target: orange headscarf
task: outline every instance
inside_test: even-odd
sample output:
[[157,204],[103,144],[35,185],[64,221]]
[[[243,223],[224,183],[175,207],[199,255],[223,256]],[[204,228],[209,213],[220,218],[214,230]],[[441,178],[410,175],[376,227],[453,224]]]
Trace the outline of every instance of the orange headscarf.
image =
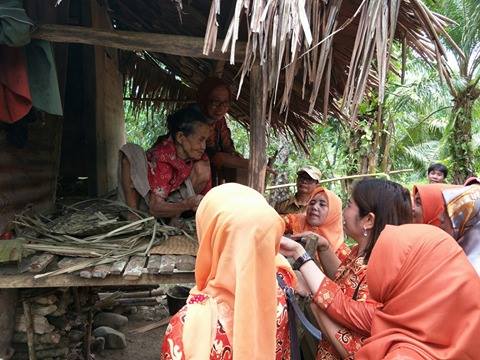
[[379,237],[371,255],[367,272],[367,279],[371,297],[384,305],[376,310],[372,323],[371,335],[356,355],[356,359],[406,358],[411,359],[474,359],[480,354],[480,343],[477,338],[480,333],[480,282],[479,278],[460,247],[447,233],[433,226],[421,224],[409,224],[398,226],[387,225]]
[[445,203],[442,195],[442,191],[446,189],[452,188],[459,187],[458,185],[442,184],[435,184],[415,185],[413,189],[413,199],[418,191],[422,204],[423,218],[423,224],[430,224],[435,226],[440,227],[441,223],[440,216],[445,210]]
[[309,201],[315,197],[318,194],[322,192],[326,194],[328,202],[328,212],[324,222],[318,226],[312,226],[306,222],[306,213],[298,214],[289,214],[284,217],[287,227],[291,230],[294,235],[306,231],[311,231],[325,237],[330,243],[330,244],[335,252],[342,244],[344,240],[342,217],[342,203],[340,198],[336,194],[329,190],[322,187],[317,187],[312,193]]
[[182,337],[186,359],[208,359],[215,335],[218,320],[220,320],[231,342],[234,359],[275,359],[276,341],[276,319],[277,295],[276,267],[289,267],[285,259],[278,254],[280,239],[284,230],[283,220],[257,191],[242,185],[231,183],[213,188],[203,199],[197,211],[196,220],[199,243],[195,272],[196,286],[190,293],[202,293],[210,296],[206,303],[189,304]]

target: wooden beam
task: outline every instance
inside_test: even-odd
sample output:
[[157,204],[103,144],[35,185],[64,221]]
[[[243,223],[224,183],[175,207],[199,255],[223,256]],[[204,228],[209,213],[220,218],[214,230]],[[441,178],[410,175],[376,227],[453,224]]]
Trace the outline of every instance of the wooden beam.
[[170,284],[195,283],[194,273],[177,273],[169,275],[149,274],[143,274],[139,279],[126,282],[122,276],[116,275],[110,275],[103,279],[99,278],[82,278],[77,275],[71,274],[65,274],[34,279],[33,274],[0,275],[0,289],[15,288],[35,288],[58,287],[82,287],[105,286],[126,286],[147,285]]
[[263,194],[265,184],[265,173],[267,164],[266,149],[266,124],[264,110],[263,82],[262,70],[259,63],[255,63],[252,68],[250,74],[250,155],[248,181],[248,185]]
[[[143,50],[172,55],[200,58],[207,58],[219,60],[229,59],[228,53],[222,53],[218,50],[208,55],[202,54],[204,38],[176,35],[114,30],[104,30],[86,27],[65,25],[45,24],[38,27],[36,31],[32,34],[32,38],[45,40],[57,43],[76,43],[108,47],[120,49],[124,50],[137,51]],[[245,54],[245,43],[237,42],[235,57],[236,61],[242,61]]]

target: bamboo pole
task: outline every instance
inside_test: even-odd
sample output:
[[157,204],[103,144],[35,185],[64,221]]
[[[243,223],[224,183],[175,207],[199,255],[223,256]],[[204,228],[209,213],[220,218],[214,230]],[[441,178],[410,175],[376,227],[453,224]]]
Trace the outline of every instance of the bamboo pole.
[[[371,177],[388,176],[394,174],[402,173],[407,172],[411,172],[415,170],[413,169],[403,169],[401,170],[397,170],[391,171],[388,173],[380,172],[382,173],[365,174],[361,174],[346,176],[332,178],[328,179],[320,180],[319,183],[320,184],[343,180],[360,178],[367,177]],[[282,184],[278,185],[270,186],[265,189],[267,191],[281,188],[288,187],[296,186],[298,184],[294,183],[289,183],[287,184]]]

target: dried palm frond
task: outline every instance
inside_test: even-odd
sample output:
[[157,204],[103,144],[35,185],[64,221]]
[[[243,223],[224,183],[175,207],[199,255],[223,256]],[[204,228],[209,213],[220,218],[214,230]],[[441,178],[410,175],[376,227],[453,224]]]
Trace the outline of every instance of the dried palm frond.
[[[240,27],[244,18],[247,28],[247,49],[241,70],[239,93],[247,75],[256,61],[266,68],[266,107],[285,114],[290,119],[292,107],[297,115],[304,116],[306,108],[296,109],[295,102],[298,96],[302,99],[309,98],[308,113],[314,122],[330,113],[337,116],[346,115],[354,124],[359,105],[365,93],[376,88],[380,104],[383,100],[387,72],[389,68],[390,50],[394,40],[403,41],[427,61],[437,65],[441,78],[449,83],[449,73],[443,48],[438,36],[444,36],[451,42],[444,29],[449,23],[448,19],[433,13],[419,0],[361,0],[352,1],[332,0],[328,1],[306,0],[238,0],[232,2],[233,12],[221,51],[230,51],[230,62],[234,64],[235,44],[239,39]],[[220,8],[217,1],[213,1],[206,31],[204,52],[208,55],[215,47],[219,24],[213,18],[219,14]],[[271,123],[277,122],[272,117],[273,111],[269,111]],[[340,106],[333,105],[341,101]]]
[[124,87],[124,96],[130,100],[134,115],[142,111],[160,111],[166,114],[173,112],[188,103],[195,101],[195,91],[177,78],[164,67],[153,59],[148,57],[143,57],[132,52],[122,52],[120,59],[120,71],[125,76]]

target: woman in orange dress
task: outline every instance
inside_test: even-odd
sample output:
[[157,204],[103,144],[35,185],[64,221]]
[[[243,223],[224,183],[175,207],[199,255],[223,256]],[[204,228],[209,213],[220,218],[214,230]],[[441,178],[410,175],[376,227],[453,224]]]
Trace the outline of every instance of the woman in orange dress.
[[[343,212],[345,233],[358,243],[343,260],[336,257],[332,247],[326,239],[319,237],[318,248],[320,259],[324,268],[324,273],[311,261],[300,263],[299,269],[309,289],[314,295],[312,309],[325,338],[320,342],[316,359],[339,359],[354,355],[370,332],[370,323],[378,304],[370,299],[366,276],[367,266],[370,254],[380,233],[387,224],[402,224],[411,222],[411,202],[409,192],[400,185],[387,180],[367,179],[359,182],[354,186],[350,200]],[[298,259],[304,256],[305,251],[299,243],[283,238],[281,243],[282,253]],[[367,304],[366,310],[359,314],[355,311],[358,303]],[[353,327],[350,323],[357,325],[360,329]]]
[[426,359],[478,359],[480,352],[480,343],[477,338],[480,333],[480,280],[462,250],[448,234],[431,225],[409,224],[400,226],[387,226],[378,239],[370,258],[367,276],[371,297],[384,305],[375,311],[372,323],[371,335],[357,353],[355,359],[403,359],[407,360]]
[[290,348],[286,300],[282,291],[277,284],[276,274],[282,277],[289,286],[293,286],[296,282],[294,273],[285,258],[278,254],[279,244],[284,228],[283,220],[258,192],[242,185],[229,183],[214,188],[206,194],[197,211],[196,218],[199,247],[196,263],[195,276],[196,286],[192,290],[185,306],[171,319],[166,331],[161,352],[161,359],[266,359],[290,359]]

